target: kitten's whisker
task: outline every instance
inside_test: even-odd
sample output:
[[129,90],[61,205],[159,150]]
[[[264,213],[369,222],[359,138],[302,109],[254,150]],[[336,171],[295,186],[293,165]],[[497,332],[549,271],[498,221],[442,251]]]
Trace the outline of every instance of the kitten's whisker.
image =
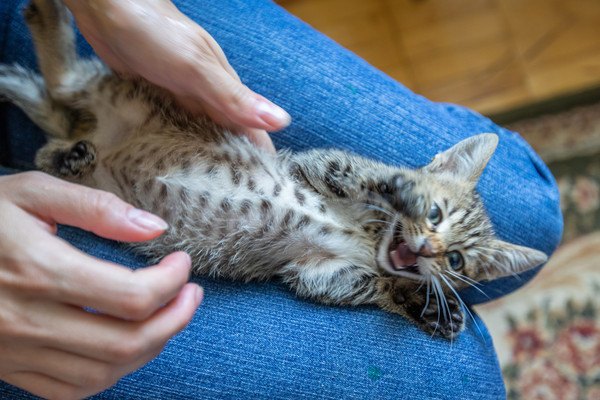
[[[448,300],[443,290],[442,284],[438,281],[439,289],[443,296],[443,300],[447,314],[445,314],[447,321],[451,322],[452,318],[452,312],[449,305]],[[451,323],[450,327],[452,336],[454,336],[454,331]],[[452,344],[452,338],[451,340],[451,346]]]
[[[444,298],[447,310],[448,310],[448,314],[446,318],[446,321],[450,322],[450,327],[452,335],[453,336],[454,336],[454,332],[452,326],[452,310],[451,312],[448,302],[444,295]],[[447,284],[445,285],[449,285],[449,283],[442,274],[440,274],[440,278]],[[440,285],[440,290],[443,294],[443,290],[441,286],[441,282],[440,284],[438,280],[438,284]],[[454,290],[452,286],[450,284],[450,289]]]
[[437,319],[436,326],[431,336],[433,338],[436,332],[439,325],[440,319],[440,308],[441,308],[440,304],[440,300],[437,287],[434,283],[435,277],[431,276],[432,280],[431,279],[432,284],[433,292],[436,298],[437,308]]
[[[393,210],[394,209],[388,200],[386,199],[380,194],[374,191],[370,190],[367,191],[368,195],[372,197],[372,200],[378,201],[381,205],[387,206],[391,209]],[[366,204],[370,204],[372,203],[368,203]]]
[[473,321],[480,335],[484,340],[486,338],[485,337],[479,325],[471,312],[469,308],[464,302],[458,293],[454,288],[443,275],[439,275],[454,294],[459,302],[468,314]]
[[427,280],[427,285],[426,302],[424,307],[421,313],[420,317],[423,318],[425,312],[429,306],[431,290],[431,287],[430,280]]
[[393,274],[400,276],[408,278],[414,281],[424,282],[426,279],[424,276],[408,272],[400,271],[395,271],[395,273]]
[[476,289],[477,290],[482,294],[488,298],[490,297],[482,290],[482,289],[478,287],[479,283],[473,280],[471,280],[475,283],[472,283],[462,278],[468,278],[468,277],[453,272],[448,270],[447,272],[457,279],[461,280],[462,281],[468,285]]
[[466,280],[474,284],[479,285],[480,283],[473,279],[465,275],[455,271],[449,270],[447,270],[447,272],[455,276],[464,278]]
[[440,282],[437,278],[434,277],[433,283],[437,288],[440,295],[441,304],[442,308],[443,315],[447,320],[448,314],[448,310],[445,308],[448,306],[446,300],[445,296],[443,292],[442,286]]
[[442,285],[440,282],[440,291],[444,294],[443,298],[445,306],[445,308],[447,312],[447,314],[446,314],[449,320],[451,319],[451,312],[447,297],[443,291]]
[[372,204],[362,202],[364,203],[358,203],[364,205],[366,209],[367,208],[373,210],[382,212],[387,215],[392,217],[395,215],[389,210],[387,210],[382,207]]
[[366,224],[375,222],[380,223],[382,223],[388,225],[393,225],[392,222],[383,220],[375,219],[370,219],[363,222]]
[[441,313],[438,312],[438,327],[439,325],[439,320],[442,314],[445,320],[448,321],[450,320],[451,314],[448,303],[441,284],[437,278],[431,277],[435,279],[433,280],[434,286],[439,294],[439,308],[441,308]]

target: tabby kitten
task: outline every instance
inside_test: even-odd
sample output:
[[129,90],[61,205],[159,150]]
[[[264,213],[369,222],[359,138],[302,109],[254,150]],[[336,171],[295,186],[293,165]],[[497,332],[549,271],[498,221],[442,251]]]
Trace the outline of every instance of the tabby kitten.
[[161,216],[171,225],[164,235],[146,244],[134,244],[140,251],[157,259],[179,249],[192,255],[194,273],[247,281],[279,278],[301,296],[328,304],[345,305],[375,304],[386,310],[403,315],[428,332],[453,339],[463,328],[465,319],[457,290],[481,281],[522,272],[547,260],[542,252],[497,240],[474,186],[495,149],[498,139],[493,133],[474,136],[438,155],[429,165],[417,170],[393,167],[342,151],[318,149],[297,154],[286,152],[269,154],[203,117],[192,117],[175,105],[170,95],[145,81],[119,78],[96,59],[77,60],[69,12],[59,0],[33,0],[24,12],[34,40],[42,77],[18,66],[0,66],[0,94],[24,110],[28,116],[49,134],[50,140],[37,154],[36,165],[44,171],[67,180],[112,192],[132,204]]

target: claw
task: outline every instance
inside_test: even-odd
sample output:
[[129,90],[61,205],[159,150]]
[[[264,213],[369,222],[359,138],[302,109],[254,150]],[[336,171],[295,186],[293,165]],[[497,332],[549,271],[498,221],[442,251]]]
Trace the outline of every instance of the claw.
[[452,313],[451,317],[453,321],[457,322],[458,323],[462,323],[464,319],[462,314],[459,312],[455,312],[457,313]]
[[88,148],[86,143],[82,141],[78,141],[73,147],[71,153],[75,153],[76,156],[81,157],[85,156],[88,152]]
[[438,311],[436,306],[434,310],[434,308],[431,307],[427,309],[423,312],[423,315],[427,317],[435,315],[437,315]]

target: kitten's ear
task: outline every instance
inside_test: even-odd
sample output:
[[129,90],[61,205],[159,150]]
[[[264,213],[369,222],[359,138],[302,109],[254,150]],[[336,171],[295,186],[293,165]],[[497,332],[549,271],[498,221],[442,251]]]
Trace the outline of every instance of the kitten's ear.
[[491,133],[486,133],[471,137],[460,142],[449,149],[435,156],[432,162],[424,168],[429,172],[445,174],[450,174],[454,177],[461,180],[465,180],[475,185],[488,162],[492,156],[498,143],[498,135]]
[[512,275],[520,273],[536,267],[546,262],[548,258],[545,253],[534,249],[505,242],[500,240],[494,239],[490,245],[491,254],[488,259],[489,261],[487,267],[484,268],[488,274],[482,271],[483,278],[493,279]]

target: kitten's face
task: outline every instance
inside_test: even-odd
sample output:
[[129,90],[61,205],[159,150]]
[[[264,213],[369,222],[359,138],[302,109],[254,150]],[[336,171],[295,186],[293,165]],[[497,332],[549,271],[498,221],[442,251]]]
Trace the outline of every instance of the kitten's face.
[[380,249],[382,265],[388,272],[416,279],[428,279],[431,275],[453,282],[455,287],[463,287],[469,279],[480,281],[486,278],[486,265],[485,261],[494,250],[489,248],[489,241],[493,239],[493,230],[478,196],[463,183],[447,181],[443,182],[431,177],[420,182],[430,188],[432,204],[426,219],[417,221],[398,215],[394,223],[387,232]]
[[543,263],[546,259],[546,255],[536,250],[507,243],[495,238],[491,224],[475,188],[477,181],[494,150],[497,142],[495,135],[480,135],[464,141],[438,156],[431,164],[416,172],[418,176],[417,185],[424,185],[422,189],[430,194],[431,206],[427,216],[419,220],[413,220],[397,213],[378,248],[378,264],[389,273],[413,279],[461,288],[473,283],[518,273]]

